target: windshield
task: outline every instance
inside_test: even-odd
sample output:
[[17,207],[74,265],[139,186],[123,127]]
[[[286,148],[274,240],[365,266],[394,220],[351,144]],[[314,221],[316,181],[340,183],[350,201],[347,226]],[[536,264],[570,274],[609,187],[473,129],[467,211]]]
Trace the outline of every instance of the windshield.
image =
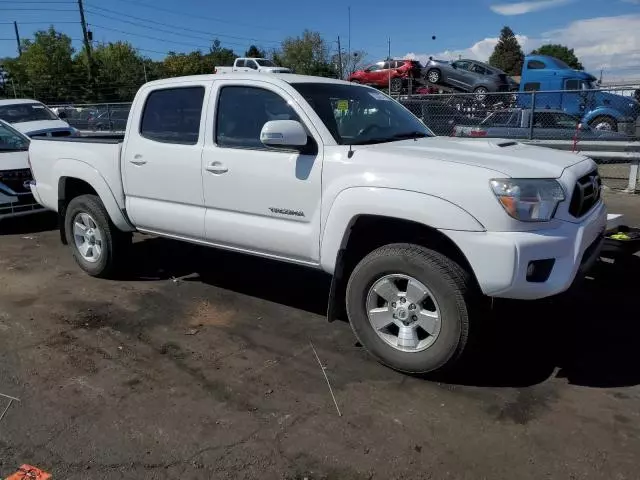
[[29,143],[29,139],[14,129],[0,121],[0,152],[15,151],[21,151],[28,150]]
[[59,118],[44,105],[40,103],[20,103],[0,106],[0,119],[4,120],[10,123],[16,123],[47,120],[56,120]]
[[382,93],[370,88],[361,86],[327,83],[295,83],[291,84],[306,100],[319,116],[338,144],[349,145],[382,143],[405,139],[435,136],[421,121],[393,99]]
[[257,59],[255,60],[260,66],[265,67],[271,67],[276,66],[272,61],[265,59]]

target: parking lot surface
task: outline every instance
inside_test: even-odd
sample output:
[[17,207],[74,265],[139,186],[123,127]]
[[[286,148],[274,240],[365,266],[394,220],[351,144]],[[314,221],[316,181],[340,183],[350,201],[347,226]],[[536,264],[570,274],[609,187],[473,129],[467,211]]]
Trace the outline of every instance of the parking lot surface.
[[[323,317],[330,278],[314,271],[150,237],[136,237],[128,279],[116,282],[89,278],[77,268],[47,216],[3,224],[0,237],[0,393],[18,398],[0,422],[0,477],[5,478],[25,462],[52,473],[54,479],[198,479],[203,478],[326,479],[636,479],[640,460],[640,325],[638,321],[640,257],[616,266],[601,265],[573,297],[532,303],[496,302],[493,311],[481,320],[479,339],[459,370],[442,377],[418,378],[396,373],[374,362],[357,343],[347,323],[327,323]],[[342,413],[339,417],[311,345],[318,353]],[[611,201],[632,213],[640,211],[623,196]]]

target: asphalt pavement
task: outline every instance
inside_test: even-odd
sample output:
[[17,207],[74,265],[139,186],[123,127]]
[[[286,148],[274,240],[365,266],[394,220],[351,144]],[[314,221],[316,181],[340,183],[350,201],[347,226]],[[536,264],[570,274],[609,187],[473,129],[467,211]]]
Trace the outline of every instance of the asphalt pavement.
[[[640,460],[640,325],[638,319],[640,257],[632,257],[616,265],[600,265],[579,291],[568,297],[538,302],[495,302],[493,311],[474,326],[476,342],[458,370],[441,377],[412,377],[394,372],[374,362],[357,343],[347,323],[327,323],[324,316],[329,277],[311,270],[150,237],[136,236],[129,278],[121,281],[96,280],[81,273],[60,241],[49,216],[0,224],[0,393],[18,398],[0,421],[0,478],[8,476],[26,462],[53,474],[53,479],[413,479],[637,479]],[[640,225],[639,198],[609,194],[610,207]],[[338,414],[322,371],[329,377],[342,417]]]

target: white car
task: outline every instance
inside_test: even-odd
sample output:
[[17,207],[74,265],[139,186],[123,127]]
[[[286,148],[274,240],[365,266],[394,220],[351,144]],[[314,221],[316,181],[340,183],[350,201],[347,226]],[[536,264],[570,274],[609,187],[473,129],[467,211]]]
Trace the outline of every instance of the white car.
[[61,137],[73,136],[77,135],[78,131],[60,118],[46,106],[40,102],[28,99],[6,99],[0,101],[0,119],[12,124],[19,131],[30,137],[38,136]]
[[42,207],[34,200],[29,184],[32,178],[28,163],[28,154],[29,138],[22,134],[0,119],[0,221],[8,218],[26,215],[43,211]]
[[277,66],[270,60],[262,58],[238,58],[234,60],[234,65],[230,67],[216,66],[214,72],[217,74],[223,74],[244,72],[275,73],[291,73],[292,71],[288,68]]
[[[132,231],[143,232],[325,270],[333,279],[329,301],[329,319],[340,316],[344,309],[359,341],[382,363],[404,372],[428,372],[454,363],[482,323],[477,305],[484,298],[541,299],[567,290],[598,258],[607,221],[596,163],[582,155],[524,145],[514,141],[437,137],[403,106],[375,89],[338,80],[294,75],[258,75],[245,73],[164,79],[143,85],[135,97],[124,137],[31,140],[30,154],[35,180],[31,190],[44,207],[59,212],[63,235],[78,265],[91,276],[110,277],[123,265]],[[284,277],[273,281],[295,281]]]

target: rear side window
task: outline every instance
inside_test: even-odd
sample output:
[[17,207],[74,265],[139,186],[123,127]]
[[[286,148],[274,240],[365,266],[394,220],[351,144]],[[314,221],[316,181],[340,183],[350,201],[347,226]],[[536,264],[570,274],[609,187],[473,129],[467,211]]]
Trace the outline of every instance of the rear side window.
[[541,86],[540,82],[529,82],[531,83],[526,83],[523,88],[524,88],[524,91],[539,91]]
[[243,59],[238,59],[236,62],[236,67],[245,67],[245,60]]
[[527,68],[531,70],[534,69],[545,69],[547,65],[543,62],[538,60],[530,60],[527,65]]
[[160,142],[193,145],[198,142],[202,108],[205,88],[201,86],[195,87],[171,88],[152,91],[146,101],[141,122],[140,133],[145,138]]

